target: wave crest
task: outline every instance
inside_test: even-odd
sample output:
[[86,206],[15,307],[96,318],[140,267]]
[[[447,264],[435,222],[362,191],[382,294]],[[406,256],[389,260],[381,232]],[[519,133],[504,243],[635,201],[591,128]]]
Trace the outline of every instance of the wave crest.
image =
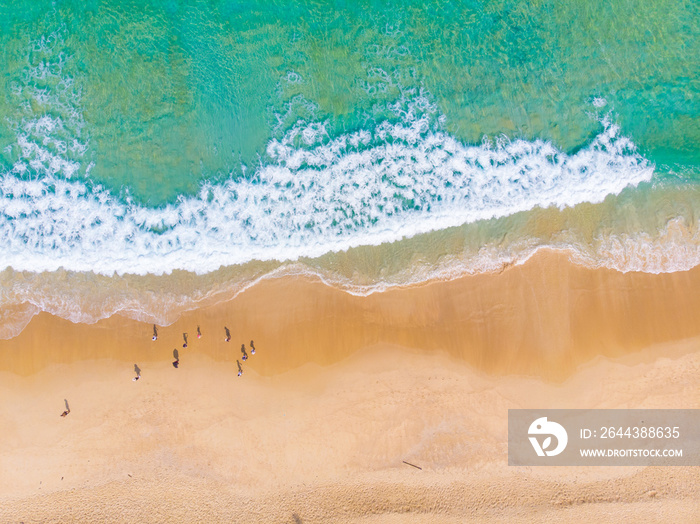
[[[196,197],[181,197],[178,202],[156,210],[120,200],[101,187],[59,176],[52,161],[32,165],[42,171],[35,179],[20,176],[32,158],[25,158],[0,176],[0,240],[6,247],[1,260],[2,267],[33,271],[67,270],[112,273],[161,274],[180,269],[202,273],[252,260],[293,260],[362,245],[376,245],[423,233],[541,207],[563,207],[585,202],[601,202],[606,196],[651,178],[653,167],[607,117],[601,121],[602,130],[588,146],[569,156],[549,142],[501,139],[476,145],[464,145],[449,135],[431,128],[429,118],[409,109],[399,123],[382,122],[376,128],[323,141],[324,126],[316,124],[290,130],[281,140],[272,140],[268,146],[269,161],[248,178],[232,178],[219,185],[204,184]],[[295,145],[300,135],[304,144]]]

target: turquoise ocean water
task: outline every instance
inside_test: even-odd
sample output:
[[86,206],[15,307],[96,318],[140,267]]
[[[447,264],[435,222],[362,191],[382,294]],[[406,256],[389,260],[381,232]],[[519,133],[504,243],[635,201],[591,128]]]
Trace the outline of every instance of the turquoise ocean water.
[[142,320],[169,324],[184,310],[227,299],[263,278],[299,273],[312,274],[351,293],[364,294],[390,287],[487,271],[524,261],[542,246],[566,250],[577,263],[626,271],[666,272],[686,270],[700,264],[700,3],[693,1],[533,2],[493,1],[442,2],[182,1],[2,1],[0,10],[0,338],[14,336],[42,309],[75,321],[92,322],[118,312]]

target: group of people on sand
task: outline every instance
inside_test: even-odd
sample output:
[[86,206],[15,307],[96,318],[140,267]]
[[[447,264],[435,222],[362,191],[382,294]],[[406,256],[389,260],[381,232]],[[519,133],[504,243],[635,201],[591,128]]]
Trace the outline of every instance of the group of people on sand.
[[[176,348],[172,353],[175,359],[172,364],[175,368],[179,368],[179,354]],[[241,344],[241,350],[242,356],[241,360],[245,361],[249,358],[248,355],[245,344]],[[229,328],[224,326],[225,334],[225,342],[231,342],[231,334]],[[188,348],[188,334],[186,331],[183,335],[183,348]],[[153,333],[152,340],[155,341],[158,339],[157,325],[153,325]],[[250,354],[255,355],[256,351],[254,341],[250,340]],[[238,373],[239,378],[242,375],[243,371],[240,361],[237,359]],[[200,326],[197,326],[196,333],[198,340],[202,337]],[[139,370],[136,377],[132,380],[137,381],[140,377],[140,370]]]
[[[230,331],[228,327],[224,327],[225,333],[225,337],[224,342],[231,342],[231,335]],[[244,344],[241,345],[242,358],[241,360],[245,361],[249,358]],[[242,365],[237,359],[238,373],[239,378],[243,373]],[[253,340],[250,340],[251,355],[254,355],[256,351]]]
[[[241,344],[241,350],[242,356],[241,360],[245,361],[249,358],[246,349],[245,344]],[[251,355],[255,355],[256,349],[255,351],[254,340],[250,340]],[[238,373],[239,378],[243,372],[242,367],[239,361],[237,359]],[[230,341],[230,338],[227,338],[226,341]]]
[[[173,349],[173,354],[174,360],[172,363],[173,367],[178,368],[179,366],[179,353],[177,349]],[[249,357],[245,344],[241,344],[241,351],[242,355],[241,359],[245,362]],[[136,375],[132,380],[137,382],[141,377],[141,371],[137,364],[134,364],[134,371]],[[225,342],[231,342],[231,335],[230,330],[225,326]],[[158,337],[158,330],[156,325],[153,325],[153,332],[152,341],[157,341]],[[183,335],[183,348],[188,348],[188,334],[186,331]],[[250,342],[250,355],[255,355],[256,351],[253,339]],[[238,360],[236,361],[238,368],[238,376],[240,377],[243,373],[241,362]],[[60,416],[65,417],[71,412],[66,400],[66,409]],[[198,339],[202,337],[201,329],[198,325],[195,332]]]

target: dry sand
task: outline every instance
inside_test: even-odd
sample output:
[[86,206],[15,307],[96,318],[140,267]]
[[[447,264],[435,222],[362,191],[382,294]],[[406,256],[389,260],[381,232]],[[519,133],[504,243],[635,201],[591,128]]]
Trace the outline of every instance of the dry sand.
[[[151,342],[151,326],[114,316],[93,326],[79,325],[39,314],[19,337],[0,343],[0,522],[198,522],[583,522],[698,522],[700,494],[698,468],[528,468],[507,466],[507,408],[700,408],[700,269],[668,275],[627,274],[572,266],[560,253],[540,253],[526,264],[495,275],[482,275],[356,298],[313,281],[286,278],[264,282],[227,303],[189,313]],[[240,344],[253,338],[259,351],[244,364],[244,376],[235,376]],[[173,348],[180,352],[180,369],[171,366]],[[142,369],[142,379],[132,382],[134,362]],[[182,349],[182,331],[189,332],[189,348]],[[224,326],[231,328],[232,342],[224,342]],[[61,419],[64,397],[72,412]],[[194,336],[199,324],[204,338]]]

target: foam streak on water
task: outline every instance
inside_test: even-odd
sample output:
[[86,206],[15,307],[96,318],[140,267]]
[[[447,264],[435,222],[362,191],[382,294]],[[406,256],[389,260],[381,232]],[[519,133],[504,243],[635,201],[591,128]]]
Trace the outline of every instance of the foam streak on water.
[[[605,267],[624,271],[665,272],[684,271],[700,264],[700,229],[681,217],[669,221],[659,232],[628,234],[600,234],[591,242],[581,240],[575,231],[564,232],[548,238],[519,234],[514,242],[490,241],[473,249],[463,246],[450,253],[430,259],[434,251],[445,252],[445,244],[460,245],[455,240],[464,235],[464,228],[455,228],[451,237],[436,241],[431,234],[415,240],[413,246],[404,246],[405,241],[388,247],[367,248],[367,254],[333,254],[330,258],[293,263],[255,263],[244,266],[234,266],[205,275],[181,272],[167,276],[102,276],[87,272],[17,272],[6,270],[0,273],[0,338],[12,338],[21,332],[34,315],[42,310],[74,322],[92,323],[117,313],[141,321],[166,325],[172,323],[185,311],[229,300],[263,280],[291,276],[315,279],[354,295],[364,296],[396,287],[402,287],[438,280],[452,280],[466,275],[498,271],[506,267],[524,263],[540,249],[554,249],[566,253],[573,262],[589,267]],[[418,259],[408,264],[400,261],[377,276],[357,274],[351,267],[350,274],[337,269],[348,266],[348,261],[357,255],[371,259],[382,258],[383,254],[372,250],[412,250],[422,245]]]
[[[375,245],[431,231],[544,206],[572,206],[582,202],[598,202],[628,186],[650,179],[654,168],[635,151],[635,146],[607,119],[602,120],[602,131],[587,147],[570,156],[560,151],[552,144],[542,141],[506,140],[474,146],[464,145],[443,132],[431,130],[426,116],[417,118],[410,112],[402,121],[392,124],[385,122],[374,129],[323,141],[322,126],[295,127],[281,140],[272,140],[268,146],[269,162],[259,166],[253,178],[230,179],[221,185],[203,185],[199,195],[158,210],[120,201],[105,190],[68,177],[60,158],[45,151],[39,163],[27,135],[17,137],[27,157],[0,177],[0,241],[4,246],[0,266],[32,271],[53,271],[59,269],[105,273],[161,274],[181,269],[202,273],[252,260],[292,260],[361,245]],[[36,178],[20,177],[29,161],[34,170],[46,166]],[[295,145],[299,134],[304,144]]]

